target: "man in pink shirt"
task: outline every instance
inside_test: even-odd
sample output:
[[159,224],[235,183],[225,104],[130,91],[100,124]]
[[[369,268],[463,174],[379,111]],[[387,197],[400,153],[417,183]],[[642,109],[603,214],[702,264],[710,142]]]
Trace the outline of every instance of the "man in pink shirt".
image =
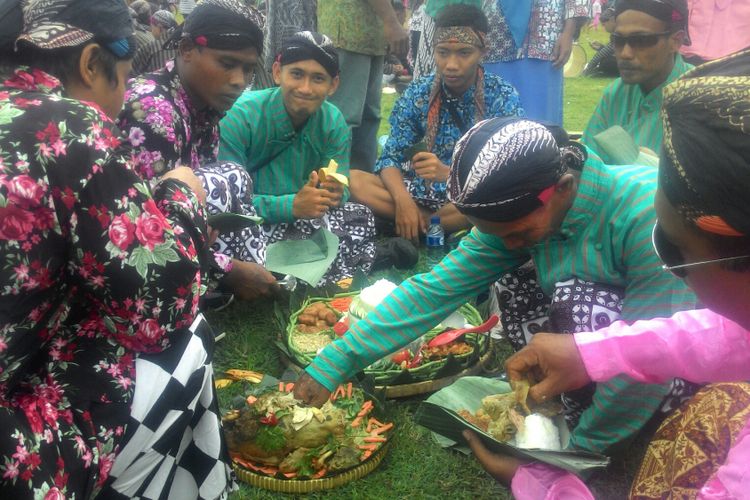
[[[750,182],[750,50],[699,67],[664,89],[663,113],[665,134],[655,206],[659,218],[653,232],[653,243],[667,270],[684,279],[708,309],[677,313],[670,318],[635,322],[631,325],[619,322],[593,333],[569,335],[536,334],[528,346],[505,363],[510,380],[519,380],[531,371],[543,378],[529,393],[536,401],[543,401],[565,391],[623,374],[648,384],[679,376],[695,382],[728,382],[750,380],[750,204],[746,203]],[[631,491],[631,498],[668,498],[731,499],[750,498],[750,383],[720,383],[706,387],[663,423],[653,439]],[[467,432],[464,436],[486,470],[500,480],[509,481],[516,499],[546,498],[589,499],[594,497],[579,480],[566,472],[540,464],[522,464],[488,451],[474,434]]]
[[688,46],[683,46],[681,52],[687,62],[696,65],[722,57],[739,50],[750,47],[750,0],[688,0],[689,14],[689,29],[692,43]]

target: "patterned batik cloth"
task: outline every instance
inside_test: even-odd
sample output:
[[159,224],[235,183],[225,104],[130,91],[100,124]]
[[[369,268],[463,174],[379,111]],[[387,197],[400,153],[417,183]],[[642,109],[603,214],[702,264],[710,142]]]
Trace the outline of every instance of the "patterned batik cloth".
[[[513,272],[506,274],[493,285],[490,298],[492,309],[500,316],[505,336],[517,352],[527,345],[533,335],[539,332],[551,332],[565,334],[594,331],[603,328],[620,319],[625,291],[619,287],[585,281],[576,278],[556,284],[551,301],[539,286],[533,262],[530,261]],[[577,425],[582,413],[591,405],[596,385],[592,383],[578,390],[563,394],[561,398],[565,411],[566,420],[571,429]],[[665,398],[660,409],[663,414],[675,409],[700,386],[676,378],[672,383],[669,394]]]
[[144,380],[148,384],[136,384],[123,446],[110,472],[111,484],[101,494],[102,498],[133,498],[156,499],[168,498],[212,500],[225,497],[227,491],[235,487],[234,478],[221,424],[212,363],[215,342],[213,332],[201,314],[190,328],[190,335],[182,336],[168,352],[140,356],[136,361],[137,381]]
[[712,479],[720,465],[724,463],[736,437],[745,426],[750,416],[750,383],[719,383],[704,387],[682,406],[664,420],[651,441],[637,474],[630,492],[630,498],[639,500],[672,498],[677,499],[694,499],[703,486]]
[[[232,213],[253,216],[258,216],[252,201],[253,186],[252,180],[243,167],[231,162],[220,162],[206,165],[196,170],[196,175],[202,180],[204,189],[207,194],[206,205],[209,215],[224,213]],[[264,265],[267,245],[267,237],[260,225],[254,225],[237,230],[221,232],[212,248],[219,254],[229,256],[239,260]]]
[[264,230],[270,244],[284,240],[292,240],[307,239],[317,230],[321,228],[328,229],[339,237],[338,255],[318,285],[323,286],[352,276],[359,269],[366,273],[371,268],[375,258],[375,250],[376,246],[374,240],[376,234],[374,217],[369,208],[357,203],[347,202],[341,206],[331,210],[323,218],[313,219],[298,219],[291,223],[264,224]]

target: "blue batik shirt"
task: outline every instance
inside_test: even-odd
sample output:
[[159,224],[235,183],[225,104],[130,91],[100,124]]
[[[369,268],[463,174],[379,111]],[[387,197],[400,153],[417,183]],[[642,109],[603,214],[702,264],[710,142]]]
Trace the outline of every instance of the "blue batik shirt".
[[[446,201],[446,183],[431,183],[417,177],[404,153],[411,146],[423,140],[426,132],[430,92],[436,75],[432,74],[416,80],[410,84],[396,102],[389,119],[391,133],[375,166],[375,171],[379,172],[385,168],[401,168],[405,181],[412,196],[426,205],[443,205]],[[514,87],[501,78],[493,74],[484,73],[485,119],[504,116],[524,116],[518,94]],[[459,128],[454,122],[444,101],[440,110],[438,130],[432,151],[444,164],[449,165],[456,144],[462,134]],[[471,86],[461,97],[457,98],[457,111],[467,128],[477,121],[474,98],[475,86]],[[450,93],[444,88],[443,99]]]

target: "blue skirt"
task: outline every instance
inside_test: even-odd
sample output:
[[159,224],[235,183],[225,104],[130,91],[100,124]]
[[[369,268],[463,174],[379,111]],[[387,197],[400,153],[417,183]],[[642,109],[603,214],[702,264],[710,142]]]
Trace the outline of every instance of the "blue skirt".
[[506,62],[484,63],[483,66],[487,72],[495,74],[503,78],[516,88],[527,117],[534,120],[562,126],[563,114],[563,71],[553,67],[552,61],[525,58]]

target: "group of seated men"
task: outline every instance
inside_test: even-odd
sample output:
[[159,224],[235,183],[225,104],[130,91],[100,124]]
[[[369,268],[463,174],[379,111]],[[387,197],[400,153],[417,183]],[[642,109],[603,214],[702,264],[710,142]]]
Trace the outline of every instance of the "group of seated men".
[[[572,143],[561,128],[525,121],[516,90],[499,77],[483,72],[481,61],[486,47],[487,20],[479,8],[462,4],[447,7],[437,16],[434,50],[437,72],[413,81],[397,101],[390,118],[391,132],[372,173],[349,169],[351,135],[340,111],[326,100],[339,86],[339,58],[327,35],[304,31],[286,39],[271,71],[278,87],[256,91],[247,90],[263,46],[259,20],[212,4],[199,5],[177,34],[176,58],[160,70],[131,79],[118,124],[133,146],[143,178],[153,179],[178,166],[190,166],[203,180],[209,211],[260,215],[265,224],[220,234],[214,246],[224,288],[246,300],[271,292],[276,280],[264,267],[266,245],[282,240],[307,238],[323,227],[339,236],[338,255],[320,285],[349,277],[358,269],[368,272],[376,258],[375,217],[393,220],[396,234],[417,244],[431,216],[438,215],[446,233],[474,227],[458,248],[430,273],[410,279],[386,301],[384,313],[359,323],[343,341],[332,344],[318,356],[299,385],[299,394],[312,402],[359,369],[418,336],[453,309],[492,285],[494,306],[502,315],[504,328],[515,347],[521,348],[540,327],[568,333],[595,329],[618,319],[645,319],[695,307],[695,298],[680,280],[658,271],[660,264],[650,245],[656,172],[652,167],[610,166],[601,161],[597,134],[620,125],[639,146],[659,151],[662,131],[658,119],[662,87],[690,68],[677,53],[687,40],[685,0],[620,0],[616,8],[613,44],[622,76],[607,89],[583,135],[583,145]],[[623,377],[574,394],[566,401],[574,446],[602,453],[630,440],[658,409],[670,409],[691,390],[679,380],[667,385],[643,385]],[[493,145],[484,141],[501,130],[514,147],[512,156],[493,155]],[[316,173],[333,159],[350,186]],[[593,297],[607,297],[600,308],[590,305]],[[540,192],[529,202],[528,192]]]

